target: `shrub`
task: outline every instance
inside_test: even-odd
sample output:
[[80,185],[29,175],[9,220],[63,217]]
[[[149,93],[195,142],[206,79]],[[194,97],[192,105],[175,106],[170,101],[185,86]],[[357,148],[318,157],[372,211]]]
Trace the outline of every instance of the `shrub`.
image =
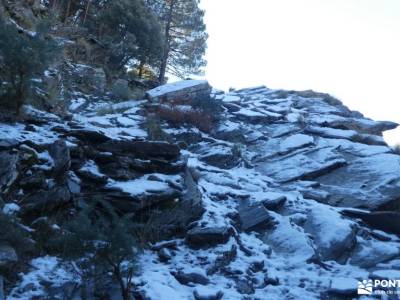
[[34,34],[21,33],[15,25],[6,23],[4,20],[0,19],[0,77],[0,81],[4,83],[0,88],[0,103],[9,107],[16,108],[17,114],[32,89],[32,80],[35,74],[42,74],[44,71],[55,58],[57,53],[57,44],[45,36],[50,25],[44,23],[38,26],[38,31]]
[[192,109],[182,109],[175,105],[166,106],[164,105],[159,107],[158,112],[158,116],[163,120],[167,121],[171,126],[175,127],[179,127],[186,123],[194,126],[202,131],[207,132],[207,133],[211,131],[214,125],[215,121],[212,116],[203,111]]

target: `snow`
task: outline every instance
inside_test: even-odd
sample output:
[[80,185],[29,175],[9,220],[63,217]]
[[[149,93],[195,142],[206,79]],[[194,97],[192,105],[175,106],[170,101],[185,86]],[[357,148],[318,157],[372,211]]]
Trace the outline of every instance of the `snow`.
[[225,102],[240,102],[241,98],[239,96],[230,94],[225,94],[227,95],[222,96],[222,101]]
[[337,129],[325,127],[310,126],[305,130],[309,133],[312,133],[318,135],[329,138],[352,139],[356,138],[358,134],[356,131],[352,130],[347,130]]
[[157,87],[147,92],[147,93],[149,97],[154,98],[164,95],[164,94],[174,92],[188,88],[195,87],[195,86],[204,85],[208,84],[208,82],[204,80],[183,80],[185,81],[180,81],[172,83],[171,83]]
[[4,214],[11,215],[12,215],[20,211],[20,206],[15,203],[8,203],[6,204],[5,204],[2,210]]
[[77,274],[67,271],[58,258],[50,256],[45,256],[43,257],[35,258],[30,263],[32,270],[25,274],[21,274],[22,278],[18,286],[12,290],[7,298],[9,300],[28,300],[45,295],[44,287],[40,283],[47,282],[52,283],[52,287],[59,287],[68,282],[74,282],[76,283],[80,281],[79,277]]
[[69,110],[71,111],[75,111],[82,107],[86,102],[86,99],[84,98],[79,98],[71,100],[71,104],[69,106]]
[[97,177],[102,177],[105,175],[101,173],[98,167],[94,161],[92,160],[88,160],[81,168],[80,170],[92,174]]
[[283,152],[287,152],[292,150],[295,149],[310,145],[314,143],[314,140],[312,136],[301,134],[295,134],[283,140],[281,144],[280,145],[280,151]]
[[150,192],[159,192],[164,191],[169,188],[168,184],[164,182],[149,180],[143,178],[137,179],[123,182],[119,181],[110,182],[107,186],[109,188],[115,188],[127,193],[133,196],[141,195]]
[[377,271],[373,271],[370,276],[372,278],[379,278],[393,280],[399,280],[400,278],[400,270],[375,270]]
[[335,278],[332,280],[330,290],[334,292],[342,293],[355,292],[358,286],[358,280],[353,278],[345,278],[337,277],[339,278]]

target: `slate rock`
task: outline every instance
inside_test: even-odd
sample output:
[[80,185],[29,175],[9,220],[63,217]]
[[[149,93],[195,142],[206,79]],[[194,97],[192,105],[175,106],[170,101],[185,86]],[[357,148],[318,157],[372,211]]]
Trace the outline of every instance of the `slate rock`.
[[342,213],[347,216],[353,217],[354,218],[358,218],[362,220],[367,224],[372,227],[389,233],[400,234],[400,212],[387,211],[365,212],[353,210],[343,210]]
[[166,142],[158,141],[134,141],[123,140],[119,141],[110,141],[102,144],[97,147],[103,151],[115,153],[123,155],[124,154],[129,154],[135,156],[139,158],[163,158],[169,160],[177,159],[180,153],[180,149],[177,145]]
[[195,248],[203,248],[215,246],[219,244],[223,244],[227,243],[229,239],[232,234],[231,228],[223,227],[204,227],[206,228],[199,227],[195,227],[187,232],[186,237],[186,241],[190,247]]
[[71,199],[71,195],[69,190],[67,186],[56,186],[51,189],[47,191],[43,190],[39,191],[27,196],[23,201],[22,211],[26,214],[29,214],[34,212],[39,213],[46,211],[51,211],[56,208],[62,205],[69,203]]
[[199,273],[192,272],[188,273],[182,271],[179,271],[175,272],[171,272],[171,274],[175,277],[178,282],[184,285],[195,284],[207,285],[210,281],[207,277]]
[[322,260],[339,260],[344,255],[348,256],[350,251],[356,243],[356,229],[354,225],[351,221],[345,219],[336,211],[327,206],[319,204],[315,204],[308,214],[306,222],[304,225],[304,229],[313,237],[313,241],[319,255]]
[[210,101],[211,88],[212,89],[208,82],[203,80],[184,80],[159,86],[153,89],[146,92],[146,98],[153,102],[167,101],[179,99],[188,101],[199,100]]
[[255,230],[255,231],[260,230],[271,228],[274,224],[274,219],[264,206],[260,204],[250,206],[245,204],[239,206],[239,216],[242,230],[246,231],[250,231]]
[[81,128],[83,129],[74,129],[67,133],[69,136],[73,136],[77,138],[86,143],[95,144],[99,144],[107,142],[111,140],[111,138],[110,138],[103,133],[99,131],[90,129],[85,129]]
[[386,153],[358,158],[341,168],[334,170],[318,178],[317,181],[321,184],[320,189],[328,192],[330,196],[327,203],[332,205],[339,206],[377,210],[381,207],[397,201],[400,194],[400,169],[399,156],[394,154]]

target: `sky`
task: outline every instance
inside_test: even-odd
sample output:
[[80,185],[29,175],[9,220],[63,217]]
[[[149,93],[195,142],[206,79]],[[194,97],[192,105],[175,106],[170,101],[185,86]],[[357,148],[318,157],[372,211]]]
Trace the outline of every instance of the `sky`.
[[[307,89],[330,93],[338,98],[351,109],[360,111],[367,117],[378,120],[400,121],[400,0],[201,0],[201,5],[206,11],[205,20],[209,37],[206,57],[208,64],[205,70],[206,77],[215,88],[226,90],[230,87],[238,88],[265,85],[270,88],[278,88],[302,90]],[[400,144],[400,128],[386,133],[385,137],[389,144]]]

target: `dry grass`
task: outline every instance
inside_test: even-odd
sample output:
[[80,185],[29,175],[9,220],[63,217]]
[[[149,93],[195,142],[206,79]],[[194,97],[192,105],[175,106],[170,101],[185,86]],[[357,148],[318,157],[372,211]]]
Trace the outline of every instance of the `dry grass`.
[[215,121],[211,116],[199,110],[189,109],[191,110],[184,110],[180,108],[174,104],[167,106],[164,105],[159,107],[157,113],[160,119],[168,122],[171,126],[175,127],[179,127],[186,123],[191,125],[197,128],[202,131],[206,132],[210,132],[214,126]]

